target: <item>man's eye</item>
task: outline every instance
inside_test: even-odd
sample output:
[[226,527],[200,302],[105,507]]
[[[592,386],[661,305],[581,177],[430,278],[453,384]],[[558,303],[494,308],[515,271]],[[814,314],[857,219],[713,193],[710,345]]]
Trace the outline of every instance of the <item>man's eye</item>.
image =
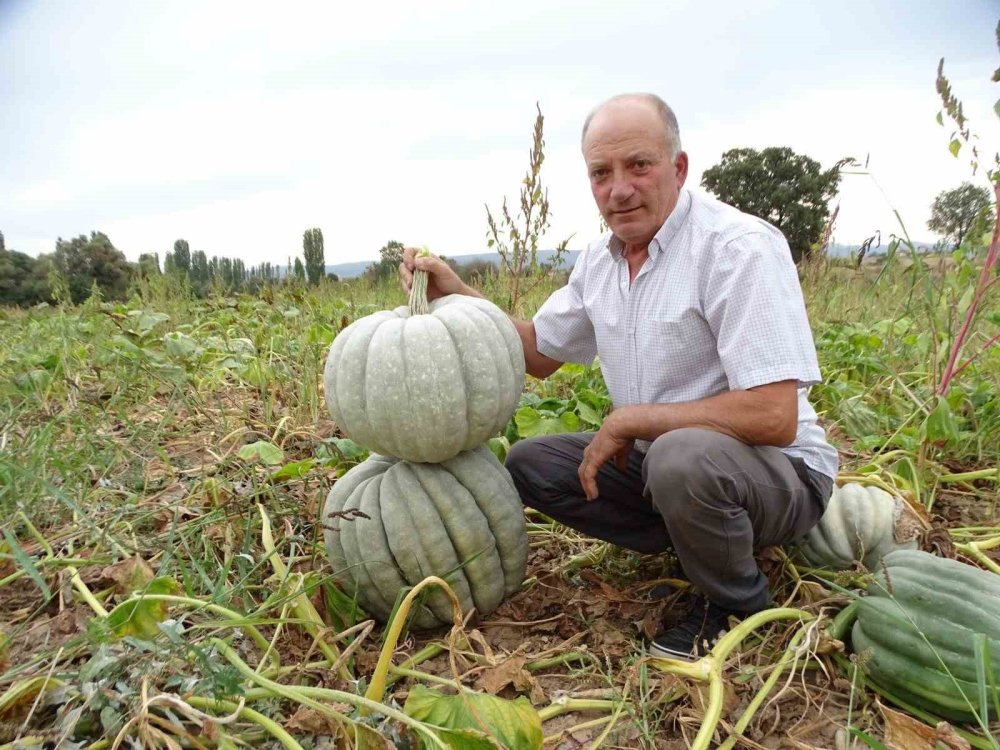
[[590,174],[591,178],[595,179],[599,179],[606,175],[607,170],[602,168],[592,169]]
[[639,169],[645,169],[649,164],[647,160],[639,159],[634,162],[634,166]]

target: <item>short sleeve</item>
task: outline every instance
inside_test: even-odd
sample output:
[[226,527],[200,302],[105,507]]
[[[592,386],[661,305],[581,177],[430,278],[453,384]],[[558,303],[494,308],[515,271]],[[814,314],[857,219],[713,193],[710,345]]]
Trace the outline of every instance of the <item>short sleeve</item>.
[[537,349],[542,354],[562,362],[589,364],[596,358],[597,348],[594,329],[584,304],[583,293],[586,273],[587,251],[577,258],[567,284],[553,293],[535,314],[533,321],[535,328]]
[[731,390],[743,390],[778,381],[796,380],[801,388],[817,383],[821,378],[813,339],[797,273],[784,237],[776,229],[770,231],[748,232],[720,246],[709,260],[710,264],[702,275],[702,304],[706,319],[716,338],[719,356]]

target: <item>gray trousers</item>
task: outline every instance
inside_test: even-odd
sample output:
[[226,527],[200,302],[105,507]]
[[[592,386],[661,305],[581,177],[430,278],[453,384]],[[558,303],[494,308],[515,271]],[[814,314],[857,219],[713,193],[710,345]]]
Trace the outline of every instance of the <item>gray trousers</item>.
[[505,459],[523,503],[582,533],[643,553],[675,552],[686,576],[713,604],[748,614],[770,606],[769,587],[754,558],[755,549],[788,543],[804,535],[819,521],[832,490],[833,480],[808,468],[804,462],[770,446],[751,447],[731,437],[707,429],[687,428],[666,433],[653,442],[646,454],[633,449],[624,472],[608,461],[600,470],[597,480],[599,497],[588,503],[576,472],[593,434],[562,434],[518,441]]

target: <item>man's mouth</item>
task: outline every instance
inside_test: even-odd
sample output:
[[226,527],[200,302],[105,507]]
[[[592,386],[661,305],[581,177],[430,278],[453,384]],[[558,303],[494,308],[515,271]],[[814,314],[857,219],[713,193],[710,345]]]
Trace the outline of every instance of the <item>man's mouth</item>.
[[612,213],[619,215],[624,215],[632,213],[639,210],[642,207],[633,207],[633,208],[617,210]]

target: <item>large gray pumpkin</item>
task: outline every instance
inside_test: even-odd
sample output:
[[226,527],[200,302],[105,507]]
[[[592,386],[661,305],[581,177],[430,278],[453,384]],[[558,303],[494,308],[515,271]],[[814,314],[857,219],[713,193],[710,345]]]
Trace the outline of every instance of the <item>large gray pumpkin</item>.
[[877,570],[884,555],[896,549],[913,549],[917,547],[916,537],[921,529],[920,520],[906,502],[875,486],[866,486],[856,482],[835,486],[822,519],[807,535],[800,545],[803,555],[811,564],[838,570],[848,570],[859,560],[869,571]]
[[452,294],[430,303],[428,314],[412,314],[407,306],[376,313],[353,322],[336,337],[328,354],[324,375],[325,401],[333,420],[349,437],[378,453],[416,462],[439,462],[480,445],[503,428],[513,413],[524,385],[525,365],[520,338],[510,319],[497,307],[486,300]]
[[[401,588],[416,584],[429,575],[443,576],[451,584],[465,612],[474,607],[484,615],[494,610],[504,598],[520,588],[525,571],[528,544],[521,502],[508,472],[488,449],[482,447],[437,464],[413,463],[375,455],[337,479],[327,498],[322,516],[326,547],[336,578],[370,615],[384,622],[389,616]],[[413,622],[420,629],[453,622],[450,599],[441,591],[434,588]]]

